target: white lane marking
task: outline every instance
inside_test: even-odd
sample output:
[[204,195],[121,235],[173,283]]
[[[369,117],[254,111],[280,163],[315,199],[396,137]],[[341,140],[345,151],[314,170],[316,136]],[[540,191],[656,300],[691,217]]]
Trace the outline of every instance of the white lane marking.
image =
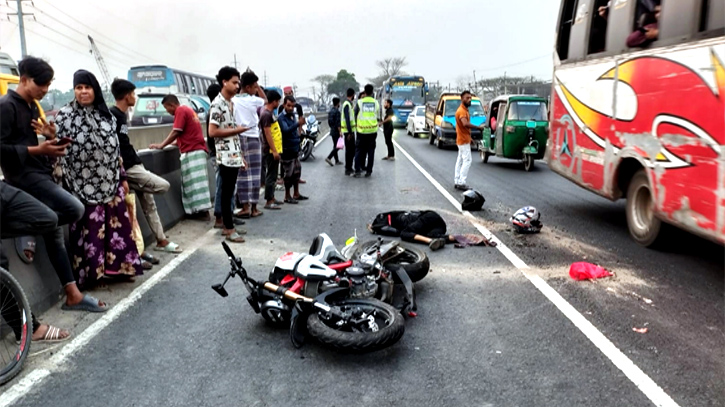
[[315,147],[319,146],[323,141],[326,138],[330,135],[330,132],[327,132],[323,137],[316,142]]
[[620,350],[589,321],[570,304],[544,280],[539,276],[528,273],[529,266],[484,226],[480,224],[477,218],[468,211],[463,211],[459,202],[436,180],[404,149],[394,139],[393,142],[398,149],[433,185],[451,204],[469,220],[474,227],[486,237],[497,244],[496,248],[550,301],[618,368],[657,406],[679,407],[677,403],[658,385]]
[[192,246],[172,260],[165,266],[141,285],[135,289],[132,293],[110,309],[98,320],[91,325],[62,348],[44,364],[44,368],[35,369],[17,383],[0,395],[0,407],[7,407],[31,391],[34,386],[40,383],[54,371],[64,364],[67,359],[79,351],[104,329],[131,307],[147,292],[172,272],[184,261],[197,251],[205,243],[207,238],[219,230],[212,229],[208,232]]

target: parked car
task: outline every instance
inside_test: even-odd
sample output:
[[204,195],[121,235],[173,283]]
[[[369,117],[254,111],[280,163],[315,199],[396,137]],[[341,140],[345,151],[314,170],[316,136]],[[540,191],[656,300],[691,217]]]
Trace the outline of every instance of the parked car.
[[[459,93],[443,93],[438,102],[431,102],[426,105],[426,126],[430,132],[430,136],[429,143],[441,149],[448,145],[455,145],[456,141],[456,124],[455,113],[461,103],[461,98]],[[479,126],[486,122],[486,117],[481,100],[477,97],[473,95],[469,111],[471,124]],[[482,137],[482,131],[473,129],[471,132],[471,136],[474,142],[473,148],[478,149],[481,143]]]
[[406,129],[408,135],[415,137],[417,134],[426,132],[425,114],[425,106],[418,106],[408,116]]
[[[131,127],[155,125],[173,124],[174,118],[166,111],[161,102],[166,94],[147,93],[143,93],[138,95],[131,122]],[[199,116],[200,120],[206,118],[200,108],[201,104],[198,102],[194,103],[189,96],[181,95],[177,95],[179,102],[183,105],[191,107]]]

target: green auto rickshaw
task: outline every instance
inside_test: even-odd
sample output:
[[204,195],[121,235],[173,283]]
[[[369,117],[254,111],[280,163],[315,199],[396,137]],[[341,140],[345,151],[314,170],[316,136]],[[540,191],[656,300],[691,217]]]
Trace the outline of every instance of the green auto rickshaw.
[[526,171],[531,171],[534,166],[534,160],[540,159],[544,157],[548,133],[547,99],[541,97],[529,95],[506,95],[497,97],[490,102],[488,109],[489,114],[483,134],[482,146],[479,152],[483,162],[487,163],[489,156],[493,155],[509,159],[522,160]]

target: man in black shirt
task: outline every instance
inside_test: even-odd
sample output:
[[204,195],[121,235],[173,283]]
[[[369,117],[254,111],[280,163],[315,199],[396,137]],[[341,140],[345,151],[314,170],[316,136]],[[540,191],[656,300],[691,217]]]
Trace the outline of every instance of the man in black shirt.
[[393,146],[392,138],[394,130],[393,125],[394,112],[392,108],[392,100],[388,99],[384,103],[385,114],[384,112],[383,128],[385,140],[388,152],[386,157],[383,157],[383,160],[387,160],[394,161],[395,159],[394,144]]
[[352,176],[354,173],[353,167],[355,154],[356,136],[354,121],[355,121],[355,114],[353,106],[353,102],[355,95],[355,89],[349,88],[346,93],[346,100],[343,104],[341,115],[341,121],[346,124],[342,128],[343,135],[345,142],[345,175]]
[[[0,101],[0,165],[7,182],[11,185],[26,192],[54,211],[58,218],[58,226],[43,235],[48,256],[64,288],[67,297],[62,309],[95,312],[105,312],[108,308],[106,304],[88,295],[83,295],[77,287],[66,248],[63,230],[60,226],[70,224],[81,219],[85,211],[84,205],[53,180],[53,162],[66,154],[67,142],[57,143],[55,125],[40,118],[36,102],[44,97],[53,78],[54,71],[46,61],[28,55],[19,63],[20,82],[16,90],[10,90]],[[45,141],[39,143],[37,133],[45,137]]]
[[[118,136],[123,166],[126,172],[129,187],[137,192],[144,213],[149,225],[157,240],[157,247],[153,250],[175,253],[181,252],[177,244],[168,241],[159,217],[153,194],[163,194],[169,190],[170,184],[164,179],[146,170],[134,147],[130,142],[126,115],[129,108],[135,105],[136,100],[135,93],[135,85],[129,81],[121,79],[115,79],[110,87],[116,101],[116,105],[110,108],[111,113],[116,117],[117,125],[116,131]],[[144,253],[141,257],[147,261],[155,262],[154,258]]]
[[[342,165],[339,159],[337,145],[339,137],[341,137],[341,114],[339,109],[340,105],[340,99],[336,97],[333,100],[333,107],[328,114],[328,124],[330,127],[330,134],[333,144],[333,148],[331,152],[325,160],[330,166],[337,165]],[[331,163],[334,157],[335,164]]]

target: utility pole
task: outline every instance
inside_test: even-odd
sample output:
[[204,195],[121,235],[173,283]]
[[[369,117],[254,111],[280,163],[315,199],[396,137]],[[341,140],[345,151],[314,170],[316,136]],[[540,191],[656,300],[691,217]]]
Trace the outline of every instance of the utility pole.
[[235,52],[234,57],[234,65],[235,69],[239,70],[238,69],[238,67],[237,56]]
[[508,94],[507,89],[507,79],[506,81],[507,72],[505,72],[504,75],[504,94]]
[[90,51],[94,57],[99,68],[101,70],[102,76],[105,82],[105,89],[108,90],[111,84],[111,79],[104,60],[92,37],[88,34],[88,39],[90,43],[91,50]]
[[31,16],[35,17],[33,13],[24,13],[22,7],[22,2],[27,0],[16,0],[17,6],[17,13],[7,13],[8,16],[12,15],[16,15],[18,18],[19,22],[18,22],[21,46],[21,57],[24,58],[27,54],[26,39],[25,35],[24,18],[26,16]]
[[266,89],[267,85],[267,78],[266,69],[264,72],[264,86]]
[[474,89],[474,93],[478,94],[478,84],[476,78],[476,72],[477,71],[473,70]]

